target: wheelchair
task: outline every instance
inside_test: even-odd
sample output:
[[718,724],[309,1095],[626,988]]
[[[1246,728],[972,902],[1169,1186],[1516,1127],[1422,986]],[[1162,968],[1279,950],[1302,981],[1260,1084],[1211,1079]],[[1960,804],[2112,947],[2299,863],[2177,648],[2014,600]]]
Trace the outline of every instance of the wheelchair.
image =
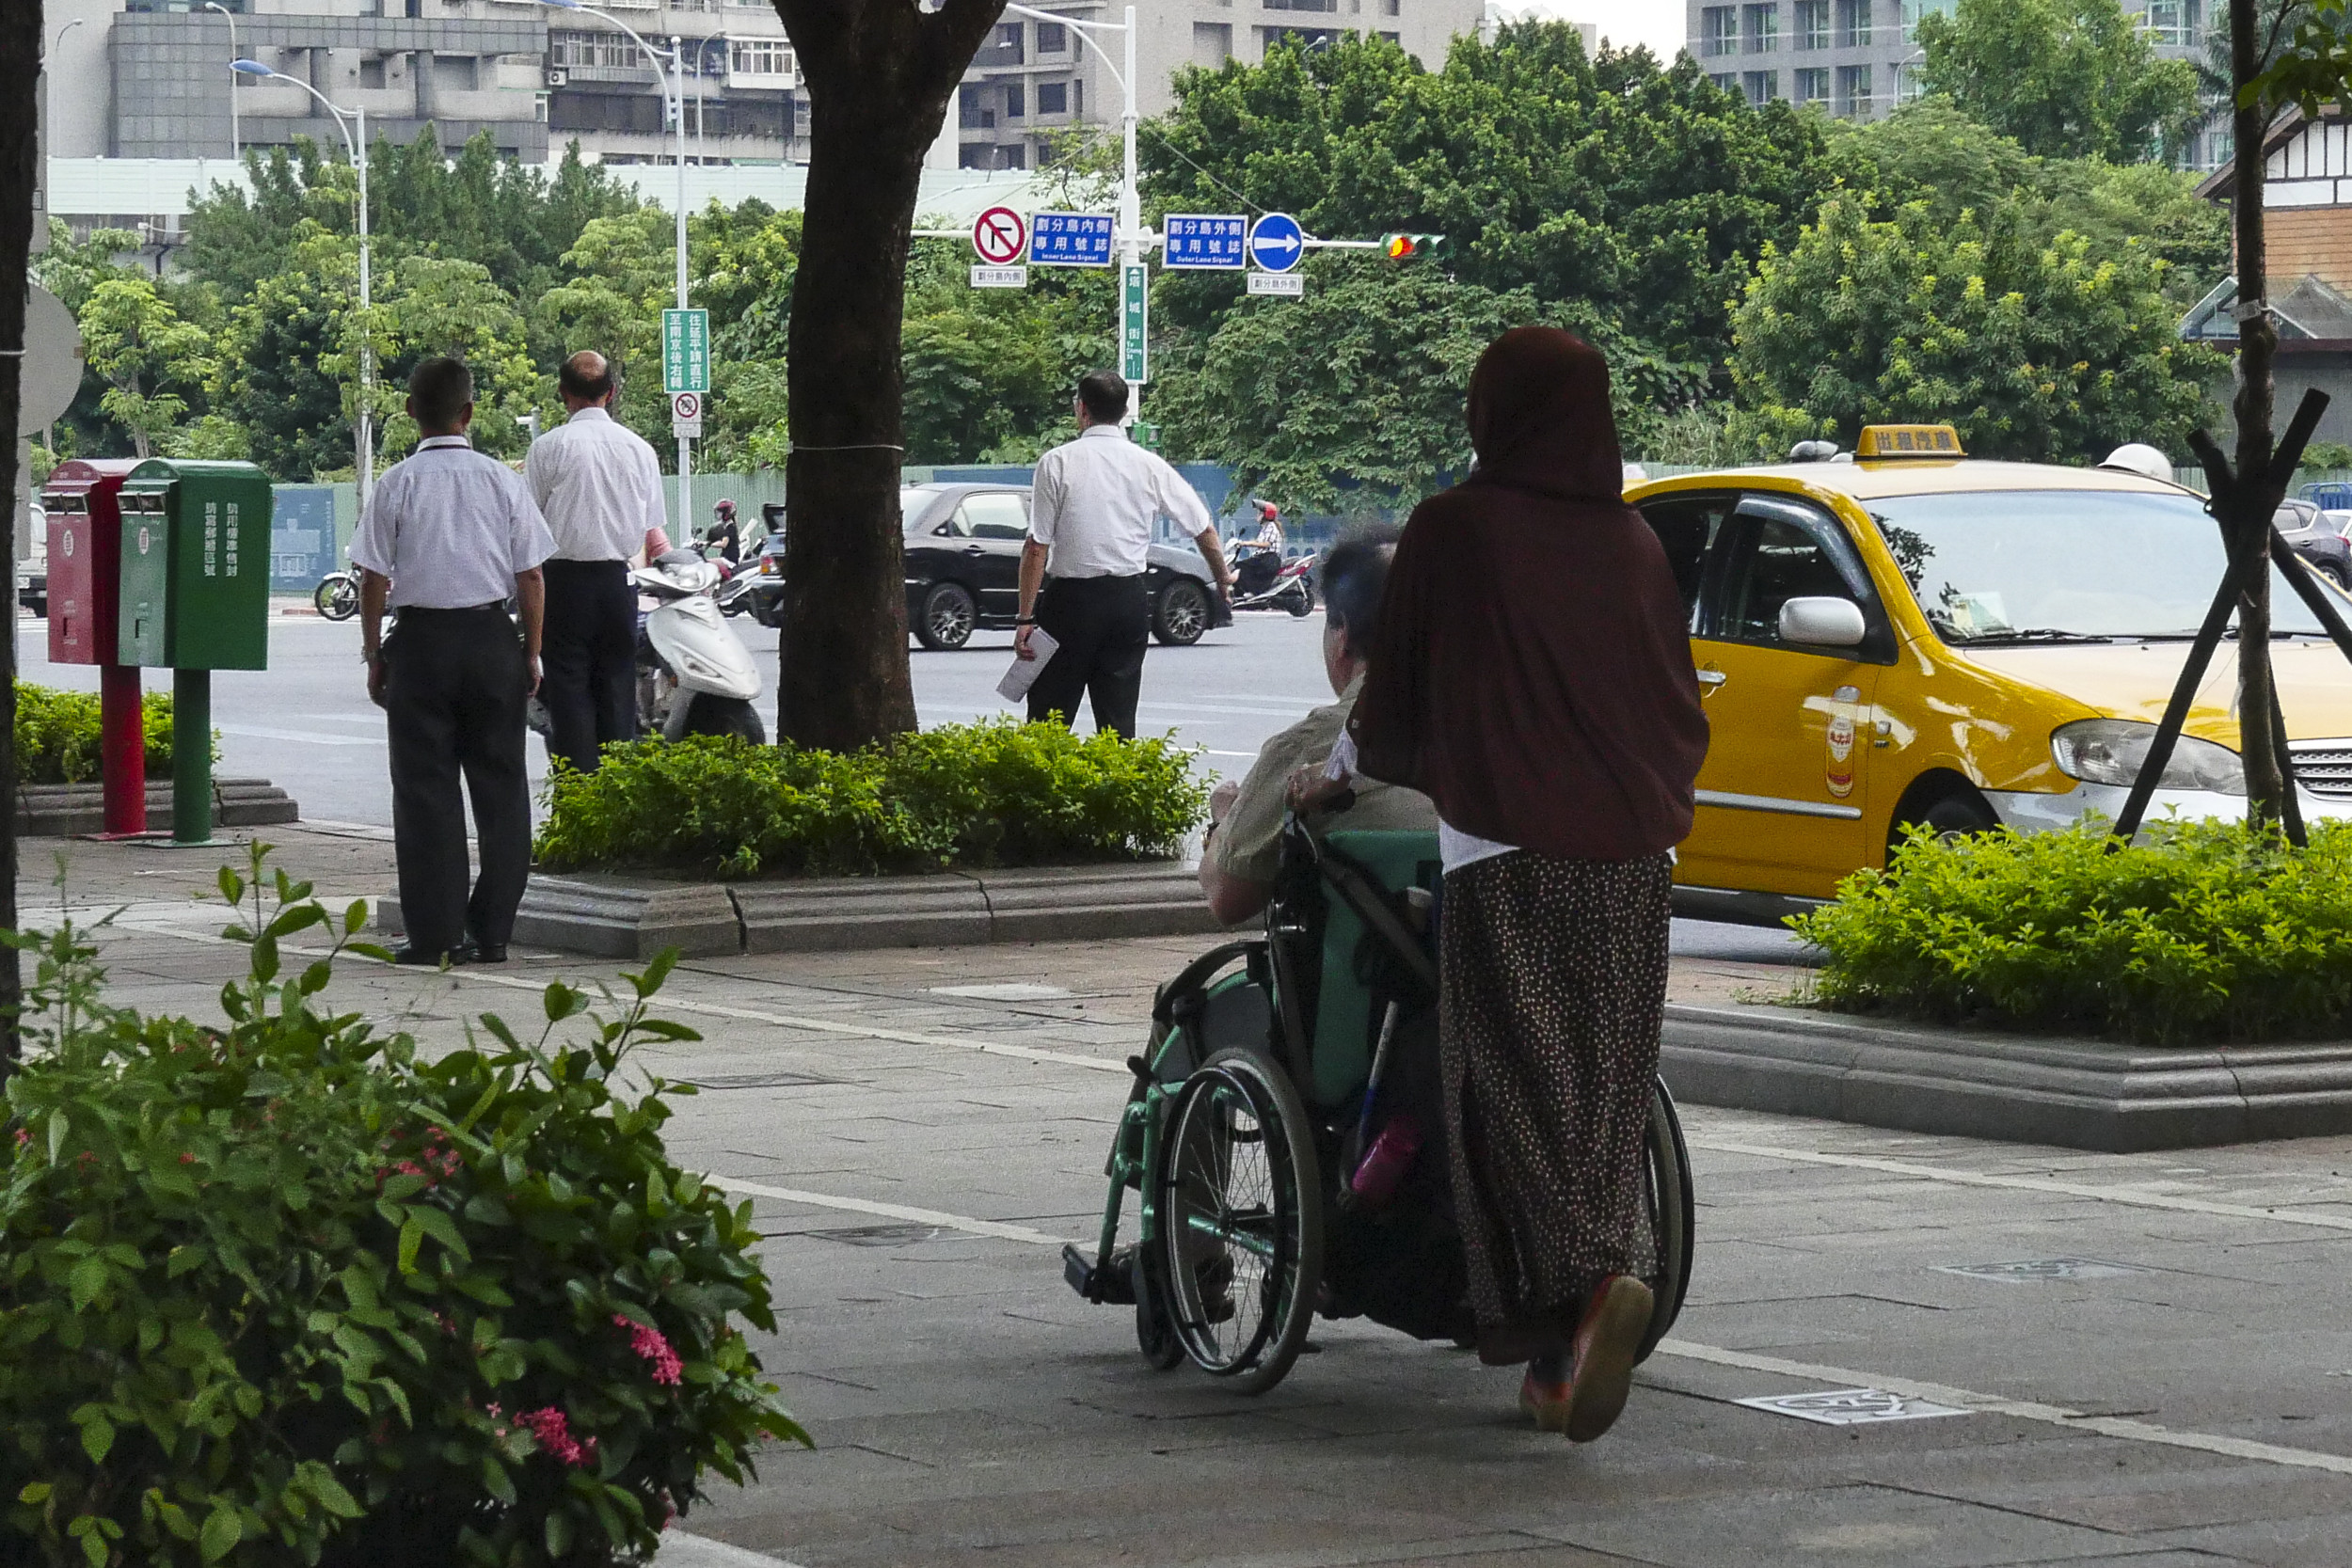
[[[1063,1248],[1066,1280],[1088,1302],[1133,1307],[1140,1353],[1158,1370],[1186,1359],[1240,1393],[1259,1394],[1279,1384],[1302,1350],[1313,1317],[1362,1317],[1420,1338],[1473,1342],[1462,1247],[1454,1221],[1438,1064],[1436,923],[1441,916],[1441,871],[1435,833],[1323,828],[1337,813],[1286,819],[1278,879],[1261,935],[1222,943],[1157,990],[1146,1052],[1128,1060],[1134,1079],[1105,1167],[1110,1185],[1094,1259],[1073,1243]],[[1645,1359],[1677,1318],[1692,1259],[1693,1204],[1688,1157],[1673,1101],[1661,1080],[1652,1095],[1635,1243],[1636,1269],[1654,1291],[1655,1310],[1639,1355]],[[1393,1187],[1360,1178],[1375,1162],[1394,1175],[1393,1148],[1378,1163],[1365,1157],[1396,1123],[1426,1132]],[[1137,1196],[1134,1242],[1119,1243],[1128,1193]]]

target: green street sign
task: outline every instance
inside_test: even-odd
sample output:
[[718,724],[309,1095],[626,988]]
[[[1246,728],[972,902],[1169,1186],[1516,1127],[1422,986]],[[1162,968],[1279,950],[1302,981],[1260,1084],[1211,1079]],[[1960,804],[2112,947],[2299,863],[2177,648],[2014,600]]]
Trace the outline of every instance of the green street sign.
[[709,391],[708,315],[707,309],[664,309],[663,314],[663,365],[664,391],[669,393],[689,392],[704,393]]
[[1121,349],[1122,375],[1131,384],[1143,384],[1148,378],[1148,267],[1141,263],[1130,263],[1123,268]]

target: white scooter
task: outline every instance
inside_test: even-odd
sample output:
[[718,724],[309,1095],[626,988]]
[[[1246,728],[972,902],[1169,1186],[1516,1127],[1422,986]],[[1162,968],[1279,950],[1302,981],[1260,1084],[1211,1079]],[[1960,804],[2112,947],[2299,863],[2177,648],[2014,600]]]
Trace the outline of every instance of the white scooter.
[[675,741],[686,735],[732,735],[763,745],[767,735],[755,705],[764,682],[751,656],[724,621],[713,595],[722,575],[719,566],[691,550],[675,549],[631,573],[639,595],[657,601],[642,616],[637,647],[639,733]]

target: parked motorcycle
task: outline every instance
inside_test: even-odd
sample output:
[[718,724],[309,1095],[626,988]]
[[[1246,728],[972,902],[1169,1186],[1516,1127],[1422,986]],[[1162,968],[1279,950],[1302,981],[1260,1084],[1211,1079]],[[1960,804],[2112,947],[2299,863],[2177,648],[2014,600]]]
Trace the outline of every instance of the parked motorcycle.
[[758,745],[766,742],[765,729],[755,705],[764,685],[757,666],[725,622],[714,594],[721,581],[721,568],[691,550],[673,550],[631,574],[640,596],[657,601],[642,617],[637,647],[639,733],[675,740],[686,735],[734,735]]
[[1276,550],[1245,546],[1236,551],[1233,566],[1235,584],[1231,602],[1232,610],[1284,609],[1295,617],[1305,617],[1315,609],[1316,595],[1311,572],[1318,557],[1313,551],[1286,560]]
[[314,607],[320,615],[333,622],[346,621],[358,613],[360,600],[358,574],[349,570],[339,570],[326,575],[313,592]]

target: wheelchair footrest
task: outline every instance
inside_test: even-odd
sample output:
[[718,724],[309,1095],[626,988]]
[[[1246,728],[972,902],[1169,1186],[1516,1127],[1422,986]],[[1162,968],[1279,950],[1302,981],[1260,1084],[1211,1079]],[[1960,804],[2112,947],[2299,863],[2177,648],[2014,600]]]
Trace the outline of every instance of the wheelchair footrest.
[[1125,1249],[1113,1252],[1107,1269],[1090,1264],[1075,1243],[1066,1243],[1062,1251],[1066,1280],[1073,1291],[1088,1301],[1098,1304],[1132,1306],[1135,1299],[1128,1265],[1132,1253]]

